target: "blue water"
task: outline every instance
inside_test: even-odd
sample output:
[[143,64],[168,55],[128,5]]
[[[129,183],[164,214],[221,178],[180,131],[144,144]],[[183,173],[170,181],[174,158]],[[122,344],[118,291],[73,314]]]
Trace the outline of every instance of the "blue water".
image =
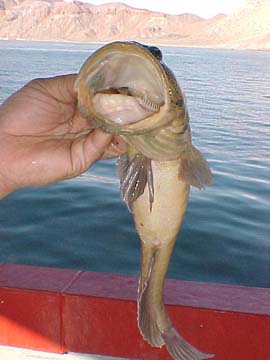
[[[165,60],[174,71],[187,95],[194,144],[201,150],[209,161],[214,175],[214,185],[203,192],[192,188],[187,214],[173,254],[168,276],[172,278],[269,287],[270,283],[270,83],[270,52],[259,52],[178,48],[165,47],[163,51]],[[114,160],[98,162],[84,176],[47,187],[17,191],[0,202],[0,262],[7,262],[82,269],[138,275],[140,260],[140,243],[134,228],[132,217],[120,200]],[[33,77],[42,77],[77,72],[81,65],[97,45],[0,41],[0,103],[9,95]]]

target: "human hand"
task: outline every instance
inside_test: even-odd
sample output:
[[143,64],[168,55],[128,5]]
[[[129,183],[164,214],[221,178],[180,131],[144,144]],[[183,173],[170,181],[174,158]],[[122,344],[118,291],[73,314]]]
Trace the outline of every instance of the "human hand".
[[83,118],[77,108],[76,94],[73,90],[76,74],[44,79],[37,79],[33,80],[6,100],[0,108],[0,199],[9,193],[19,188],[34,186],[46,185],[57,181],[74,177],[82,173],[97,160],[118,156],[126,152],[126,145],[122,139],[93,128],[90,123]]

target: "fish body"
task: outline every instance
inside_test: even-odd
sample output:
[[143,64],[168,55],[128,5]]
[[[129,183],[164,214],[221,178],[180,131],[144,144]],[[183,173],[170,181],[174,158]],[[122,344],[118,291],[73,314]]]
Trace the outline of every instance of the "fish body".
[[211,183],[211,172],[206,161],[198,150],[192,145],[188,111],[184,94],[170,69],[163,63],[161,51],[156,47],[150,47],[134,42],[115,42],[102,47],[88,59],[81,69],[75,86],[78,94],[78,105],[81,112],[94,126],[110,133],[121,135],[129,144],[127,153],[118,160],[118,169],[121,197],[133,215],[137,231],[141,240],[141,273],[138,291],[138,326],[143,337],[150,345],[160,347],[164,345],[175,360],[197,360],[210,358],[212,355],[201,352],[184,340],[174,327],[166,311],[163,300],[163,286],[173,248],[183,220],[189,197],[190,185],[202,188]]

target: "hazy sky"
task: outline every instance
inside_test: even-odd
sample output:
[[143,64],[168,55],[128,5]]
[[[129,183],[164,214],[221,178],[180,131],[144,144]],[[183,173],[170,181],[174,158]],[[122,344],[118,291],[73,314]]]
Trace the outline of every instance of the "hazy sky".
[[[219,13],[229,13],[239,8],[246,0],[125,0],[121,1],[118,2],[122,2],[134,7],[160,11],[172,14],[179,14],[189,12],[207,18],[211,17]],[[94,4],[98,4],[105,3],[114,2],[114,0],[109,1],[97,0],[81,0],[87,2]]]

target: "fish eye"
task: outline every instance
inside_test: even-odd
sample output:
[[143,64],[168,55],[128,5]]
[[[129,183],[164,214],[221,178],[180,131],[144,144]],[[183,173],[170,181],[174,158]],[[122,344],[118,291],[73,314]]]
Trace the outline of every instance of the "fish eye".
[[161,51],[158,47],[154,46],[146,45],[147,44],[142,44],[136,41],[133,41],[129,42],[140,46],[146,49],[159,61],[161,61],[163,56],[162,57],[162,53]]
[[155,58],[160,61],[162,60],[162,54],[161,50],[157,47],[153,46],[148,46],[148,49]]

